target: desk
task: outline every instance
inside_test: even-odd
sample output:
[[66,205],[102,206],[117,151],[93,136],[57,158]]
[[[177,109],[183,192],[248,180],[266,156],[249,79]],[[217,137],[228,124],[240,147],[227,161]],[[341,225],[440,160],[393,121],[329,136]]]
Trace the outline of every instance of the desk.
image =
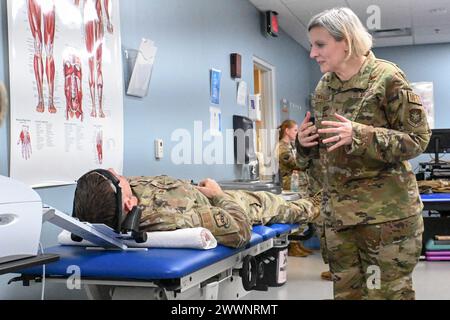
[[440,215],[438,216],[424,216],[424,230],[422,242],[422,255],[425,255],[425,246],[428,240],[434,238],[434,236],[440,234],[444,235],[446,234],[450,234],[450,193],[436,193],[432,194],[422,194],[421,198],[424,205],[424,210],[428,211],[432,210],[439,211]]

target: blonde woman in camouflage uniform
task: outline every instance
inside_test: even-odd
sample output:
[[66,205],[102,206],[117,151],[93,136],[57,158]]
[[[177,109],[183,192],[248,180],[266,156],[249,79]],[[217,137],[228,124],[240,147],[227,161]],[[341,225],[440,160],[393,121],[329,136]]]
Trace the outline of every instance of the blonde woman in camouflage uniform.
[[[277,146],[277,151],[280,175],[281,177],[283,190],[287,191],[291,191],[291,177],[294,171],[298,171],[299,183],[299,190],[298,192],[301,198],[309,197],[308,182],[308,176],[306,172],[307,163],[298,155],[295,143],[298,133],[298,125],[296,121],[292,120],[285,120],[278,129],[279,131],[279,142]],[[288,256],[305,257],[309,255],[313,252],[312,251],[304,247],[300,241],[291,241],[289,245]]]
[[356,15],[348,7],[325,11],[313,17],[308,26],[311,48],[310,56],[317,61],[324,75],[317,86],[313,100],[314,114],[317,126],[311,122],[309,112],[300,127],[299,138],[302,156],[308,159],[318,156],[324,169],[323,183],[324,193],[322,206],[326,222],[326,239],[330,266],[334,281],[334,295],[336,299],[415,299],[412,281],[412,273],[419,259],[423,229],[422,207],[415,176],[408,161],[422,153],[428,144],[431,134],[420,98],[413,92],[404,74],[395,64],[376,58],[371,51],[372,39]]
[[[165,231],[185,228],[202,227],[209,229],[220,244],[232,247],[244,247],[251,238],[251,225],[263,225],[277,223],[306,223],[312,221],[319,215],[320,195],[306,199],[289,202],[277,195],[267,192],[229,191],[224,192],[214,180],[206,179],[197,186],[192,185],[189,181],[177,179],[166,176],[147,177],[143,176],[126,178],[117,174],[113,169],[108,170],[118,179],[122,197],[122,212],[127,215],[134,207],[138,206],[142,212],[140,223],[140,231]],[[73,215],[81,221],[86,221],[92,223],[103,223],[113,228],[117,227],[116,206],[116,196],[117,192],[109,177],[100,172],[94,171],[84,175],[78,180],[74,200],[74,210]]]

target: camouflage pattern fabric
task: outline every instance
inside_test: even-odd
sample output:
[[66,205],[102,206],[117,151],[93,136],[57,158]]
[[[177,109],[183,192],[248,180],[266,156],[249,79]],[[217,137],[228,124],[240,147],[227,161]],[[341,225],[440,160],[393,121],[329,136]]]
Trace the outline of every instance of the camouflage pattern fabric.
[[418,181],[419,189],[420,193],[450,193],[450,181],[446,180],[424,180],[422,181]]
[[283,198],[267,192],[228,191],[222,196],[216,197],[210,200],[195,188],[189,181],[177,179],[166,176],[159,176],[155,177],[132,177],[128,178],[133,193],[138,199],[140,208],[142,212],[140,227],[143,231],[164,231],[202,226],[210,230],[220,244],[232,247],[241,247],[248,243],[251,237],[251,228],[253,224],[282,223],[303,223],[311,220],[318,215],[317,200],[309,199],[304,199],[292,202],[286,202]]
[[[312,159],[309,161],[309,165],[306,171],[308,175],[309,189],[310,195],[313,195],[322,190],[323,188],[322,178],[324,174],[323,170],[325,169],[321,167],[320,159]],[[321,212],[319,217],[314,221],[314,225],[316,229],[316,235],[320,242],[320,249],[322,258],[325,264],[328,264],[327,249],[325,235],[325,229],[324,225],[325,221],[324,219],[325,215]],[[321,210],[322,212],[322,204],[321,206]]]
[[[313,104],[317,127],[321,129],[321,121],[334,119],[335,112],[352,121],[354,135],[352,145],[329,153],[321,142],[317,148],[301,148],[301,156],[308,160],[320,156],[321,166],[325,168],[322,181],[328,204],[328,210],[324,210],[326,222],[337,228],[363,224],[374,224],[401,219],[416,215],[422,211],[423,206],[419,196],[416,179],[408,160],[421,154],[428,144],[431,134],[424,109],[418,96],[413,93],[402,71],[394,64],[377,58],[370,51],[359,73],[347,81],[341,82],[333,72],[325,74],[317,86],[313,100]],[[327,135],[322,135],[320,139],[325,139]]]
[[[309,171],[309,162],[298,155],[296,144],[292,143],[288,143],[281,139],[277,147],[280,171],[280,173],[282,180],[282,188],[286,191],[291,191],[291,178],[294,170],[298,170],[299,184],[299,188],[298,192],[301,198],[307,198],[316,194],[319,190],[317,185],[317,181],[314,176],[310,175]],[[291,249],[291,256],[305,256],[309,253],[299,249],[302,246],[300,242],[296,245],[292,244],[289,248],[297,248],[297,250]],[[321,221],[316,223],[322,224],[322,220],[320,217],[316,219]],[[305,230],[300,230],[295,234],[300,234]],[[312,182],[315,184],[312,188],[310,184]]]
[[145,231],[164,231],[202,226],[210,230],[221,244],[234,247],[242,247],[248,242],[251,236],[251,223],[244,211],[241,207],[227,197],[212,198],[211,202],[192,185],[187,181],[164,176],[158,177],[134,177],[128,179],[133,193],[138,199],[142,214],[140,228]]
[[278,195],[268,192],[258,191],[260,192],[253,192],[242,190],[228,190],[224,192],[238,203],[245,211],[251,220],[253,225],[262,225],[278,223],[286,223],[290,224],[299,223],[306,223],[315,219],[319,213],[317,206],[312,198],[302,199],[304,198],[294,201],[287,201]]
[[308,165],[308,161],[301,158],[298,154],[294,144],[288,143],[280,139],[277,150],[280,172],[282,180],[282,186],[283,190],[291,190],[291,178],[293,170],[297,170],[299,174],[299,192],[301,197],[304,198],[309,196],[308,191],[308,184],[309,186],[308,176],[305,171]]
[[1,81],[0,84],[0,126],[6,114],[8,106],[8,101],[6,89],[3,83]]
[[419,260],[422,245],[423,219],[421,215],[417,215],[405,219],[377,224],[353,226],[339,231],[332,227],[326,227],[326,237],[331,271],[333,275],[335,299],[366,299],[375,300],[379,299],[402,300],[415,300],[415,294],[412,284],[412,273]]
[[[325,232],[330,268],[334,276],[334,290],[336,299],[414,299],[411,282],[411,275],[421,249],[421,234],[424,228],[421,222],[405,223],[419,218],[423,207],[414,173],[408,161],[422,153],[428,144],[431,134],[424,109],[418,96],[414,94],[403,73],[397,66],[387,61],[377,59],[370,51],[358,74],[343,82],[333,73],[325,74],[317,86],[313,100],[314,114],[317,128],[322,129],[322,120],[334,121],[336,112],[352,122],[353,134],[352,144],[329,153],[322,141],[317,148],[300,148],[300,156],[306,159],[320,159],[323,187],[321,213],[325,220]],[[381,289],[364,292],[364,279],[368,265],[379,267],[381,274]],[[321,135],[321,141],[333,135]]]
[[311,159],[308,166],[307,170],[310,194],[310,195],[314,195],[315,194],[323,189],[323,184],[322,179],[324,174],[323,170],[325,169],[321,167],[319,159]]
[[328,256],[328,252],[326,240],[325,229],[325,224],[322,213],[314,222],[314,225],[316,229],[315,236],[319,239],[320,243],[320,249],[322,258],[324,263],[327,264],[329,263]]

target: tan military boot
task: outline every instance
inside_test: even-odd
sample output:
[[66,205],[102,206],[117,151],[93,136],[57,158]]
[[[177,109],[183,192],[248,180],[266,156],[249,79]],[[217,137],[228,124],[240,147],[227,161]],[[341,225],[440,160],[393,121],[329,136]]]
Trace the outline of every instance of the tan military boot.
[[288,252],[288,256],[299,257],[305,257],[309,255],[309,253],[303,250],[302,249],[300,246],[298,241],[294,242],[291,242],[289,246]]
[[302,242],[298,242],[298,245],[301,250],[309,254],[312,254],[313,252],[313,250],[309,249],[304,246]]
[[323,280],[332,281],[333,279],[332,280],[332,275],[330,271],[326,271],[321,273],[321,277]]

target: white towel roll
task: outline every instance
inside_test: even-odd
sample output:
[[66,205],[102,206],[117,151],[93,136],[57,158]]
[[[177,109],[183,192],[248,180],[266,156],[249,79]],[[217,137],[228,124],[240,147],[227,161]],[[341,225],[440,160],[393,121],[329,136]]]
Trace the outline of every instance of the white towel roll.
[[[176,229],[178,230],[170,231],[148,232],[147,235],[147,241],[144,243],[137,243],[133,240],[125,240],[124,242],[128,247],[135,248],[186,248],[207,250],[215,248],[217,245],[217,241],[210,231],[204,228],[198,227],[199,228]],[[78,246],[93,247],[94,245],[88,241],[84,240],[81,242],[76,242],[72,241],[70,232],[63,230],[58,236],[58,240],[59,244],[64,245]]]

